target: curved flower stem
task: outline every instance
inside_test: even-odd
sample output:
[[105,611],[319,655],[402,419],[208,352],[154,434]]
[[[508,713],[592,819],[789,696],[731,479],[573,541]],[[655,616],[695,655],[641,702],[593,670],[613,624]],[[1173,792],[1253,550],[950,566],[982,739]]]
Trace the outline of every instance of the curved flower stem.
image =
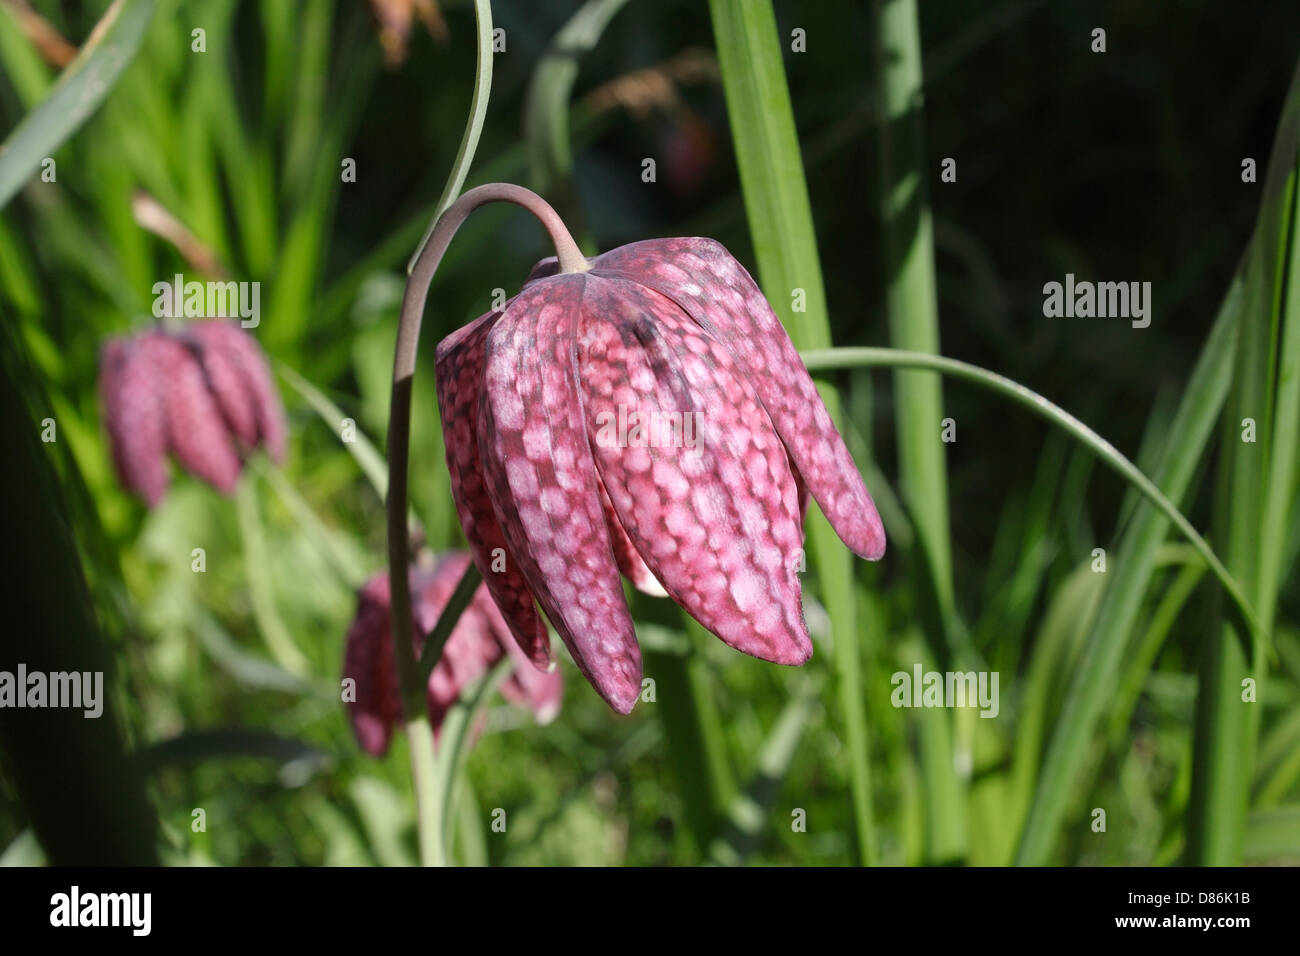
[[[392,501],[400,501],[401,548],[400,579],[389,577],[393,590],[393,637],[399,674],[415,790],[421,861],[423,865],[442,865],[445,861],[442,819],[444,808],[437,806],[438,791],[433,738],[425,707],[423,688],[427,682],[427,671],[419,671],[404,636],[412,632],[408,573],[409,543],[405,516],[408,511],[405,462],[409,440],[409,420],[404,425],[400,441],[402,462],[400,496],[395,496],[389,487],[390,571],[396,567],[391,559],[393,540]],[[492,83],[493,50],[492,45],[493,24],[490,0],[474,0],[476,19],[476,71],[470,111],[458,152],[429,226],[408,265],[408,274],[415,270],[440,219],[460,193],[474,157],[486,115]],[[389,470],[392,474],[393,441],[390,429]],[[398,595],[402,595],[401,610],[397,609]],[[407,415],[409,419],[409,389]]]
[[[513,184],[492,183],[469,190],[446,209],[417,255],[404,294],[397,337],[387,445],[388,489],[386,498],[392,633],[415,782],[422,862],[429,866],[445,863],[440,803],[426,707],[427,675],[436,664],[436,658],[427,662],[427,671],[415,657],[410,637],[413,631],[409,573],[410,545],[407,517],[411,395],[422,318],[430,284],[453,236],[474,209],[491,202],[512,202],[532,212],[546,228],[554,244],[562,272],[586,271],[588,264],[555,211],[537,194]],[[443,614],[448,630],[456,623],[451,614]]]
[[1006,377],[974,365],[938,355],[885,348],[847,347],[805,351],[800,354],[810,371],[857,367],[886,367],[927,369],[977,384],[1008,397],[1066,431],[1091,450],[1150,501],[1175,525],[1201,556],[1236,604],[1253,634],[1265,643],[1267,637],[1255,612],[1240,586],[1209,545],[1177,508],[1141,471],[1111,444],[1079,420],[1041,395]]

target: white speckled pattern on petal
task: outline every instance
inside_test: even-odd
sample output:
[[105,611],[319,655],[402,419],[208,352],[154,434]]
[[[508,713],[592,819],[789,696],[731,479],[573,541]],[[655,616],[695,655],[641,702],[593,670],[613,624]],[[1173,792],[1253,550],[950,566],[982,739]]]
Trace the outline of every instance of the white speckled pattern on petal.
[[[590,281],[577,349],[593,452],[618,518],[648,567],[676,602],[730,646],[759,658],[783,664],[802,664],[813,651],[802,616],[799,580],[794,570],[802,540],[796,488],[785,451],[765,412],[726,346],[709,336],[671,301],[644,287],[617,280]],[[645,430],[625,447],[600,439],[602,426],[631,415],[641,422],[674,422],[658,434]]]
[[840,537],[857,554],[873,561],[884,555],[885,535],[876,508],[804,365],[780,321],[748,272],[719,242],[701,238],[674,238],[639,242],[622,246],[592,260],[592,276],[618,276],[654,289],[672,299],[704,329],[730,347],[753,384],[802,479]]
[[489,495],[506,540],[534,594],[581,669],[599,693],[619,712],[628,713],[640,692],[641,660],[607,530],[575,380],[574,343],[588,278],[572,273],[533,283],[514,299],[487,335],[484,351],[484,394],[479,423],[479,443]]
[[[452,493],[457,512],[476,564],[520,648],[540,668],[546,669],[551,661],[549,636],[533,602],[533,594],[505,540],[488,495],[480,457],[477,425],[482,396],[484,338],[501,313],[487,314],[443,340],[438,346],[436,366],[437,392]],[[505,570],[492,570],[496,557],[495,550],[500,548],[505,558]]]

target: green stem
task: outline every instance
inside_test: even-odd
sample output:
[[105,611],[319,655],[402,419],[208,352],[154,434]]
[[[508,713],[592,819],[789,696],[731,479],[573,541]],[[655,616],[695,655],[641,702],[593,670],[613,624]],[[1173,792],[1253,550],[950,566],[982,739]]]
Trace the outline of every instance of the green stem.
[[809,351],[800,353],[810,371],[862,367],[881,367],[926,369],[976,384],[1009,398],[1061,428],[1092,451],[1105,463],[1133,486],[1168,518],[1198,552],[1229,594],[1256,636],[1263,640],[1264,633],[1258,618],[1240,586],[1209,545],[1177,508],[1140,470],[1112,445],[1083,423],[1039,394],[1004,376],[965,362],[932,354],[881,348],[856,347]]
[[477,566],[471,561],[467,566],[452,595],[443,609],[433,630],[425,641],[419,661],[421,684],[425,684],[437,663],[446,644],[460,617],[470,603],[482,579],[482,575]]
[[407,266],[408,275],[412,273],[420,256],[428,242],[439,219],[460,194],[475,154],[485,119],[491,90],[493,65],[492,33],[493,24],[490,0],[475,0],[477,53],[475,82],[469,115],[455,161],[431,221]]
[[479,717],[491,696],[509,674],[512,666],[510,658],[506,656],[484,675],[473,688],[464,692],[445,717],[442,724],[443,746],[439,748],[436,759],[441,788],[436,798],[443,822],[440,838],[444,846],[449,845],[451,836],[451,822],[454,818],[456,783],[460,776]]
[[[439,804],[432,731],[426,711],[426,677],[415,659],[411,639],[413,628],[410,599],[407,464],[409,452],[410,377],[414,372],[416,339],[428,285],[441,255],[439,251],[427,269],[407,353],[402,352],[400,331],[390,421],[388,460],[390,480],[387,491],[390,585],[392,596],[391,626],[414,782],[421,863],[429,867],[446,863],[443,841],[443,808]],[[408,298],[431,239],[443,217],[456,201],[474,158],[490,95],[492,74],[492,21],[490,0],[475,0],[477,49],[476,73],[470,113],[458,152],[431,224],[408,265]],[[400,407],[404,415],[396,428],[392,423]]]
[[[411,641],[413,629],[409,573],[410,545],[407,517],[411,397],[423,311],[434,275],[454,235],[472,211],[490,202],[512,202],[532,212],[549,231],[562,272],[585,271],[589,266],[553,208],[531,191],[510,184],[494,183],[473,188],[451,204],[438,220],[425,245],[416,256],[403,298],[396,344],[387,446],[388,486],[386,500],[392,632],[404,713],[411,742],[421,848],[437,855],[421,857],[427,866],[443,862],[441,838],[435,839],[430,831],[443,832],[443,801],[433,796],[437,782],[421,777],[432,773],[432,735],[425,712],[427,675],[437,661],[430,662],[426,672],[415,658]],[[448,628],[456,622],[446,612],[439,619],[449,621]]]
[[445,849],[443,821],[447,815],[439,780],[432,728],[422,701],[420,710],[412,711],[408,706],[406,713],[416,715],[407,718],[405,723],[416,802],[418,842],[422,866],[445,866],[447,862]]
[[[914,0],[876,1],[878,94],[882,119],[876,139],[879,157],[882,237],[887,280],[886,301],[890,340],[897,348],[937,354],[940,346],[932,216],[929,204],[923,122],[923,70],[917,6]],[[957,614],[953,583],[946,457],[939,434],[944,414],[940,380],[920,373],[906,372],[894,375],[899,487],[913,520],[921,567],[913,576],[924,627],[936,657],[969,659],[973,657]],[[967,803],[963,781],[953,772],[952,721],[946,712],[922,716],[920,745],[927,783],[924,789],[928,859],[955,862],[965,858],[968,840],[963,814],[955,809]]]

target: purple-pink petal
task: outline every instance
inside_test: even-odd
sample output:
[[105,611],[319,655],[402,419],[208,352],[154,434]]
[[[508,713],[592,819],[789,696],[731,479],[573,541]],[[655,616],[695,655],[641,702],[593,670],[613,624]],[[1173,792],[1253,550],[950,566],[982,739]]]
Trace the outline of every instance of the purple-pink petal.
[[489,313],[443,340],[438,346],[436,365],[437,394],[452,494],[461,524],[489,592],[502,611],[517,644],[538,667],[547,668],[552,661],[548,633],[537,612],[532,593],[506,543],[484,483],[477,428],[482,399],[484,339],[500,313]]
[[576,381],[574,342],[588,279],[582,275],[563,275],[532,284],[514,299],[488,334],[485,350],[484,395],[479,426],[479,442],[489,495],[506,540],[534,594],[581,669],[599,693],[619,712],[629,713],[640,691],[641,661],[603,514]]
[[181,342],[166,335],[154,333],[142,337],[139,346],[162,376],[165,400],[168,446],[182,466],[226,494],[233,492],[242,467],[223,417],[209,389],[201,367],[193,351]]
[[239,358],[231,353],[227,333],[228,325],[220,319],[193,323],[185,329],[184,336],[194,345],[210,389],[232,433],[250,449],[258,445],[261,434],[258,405]]
[[126,488],[140,495],[151,508],[157,506],[165,495],[169,482],[166,460],[166,421],[159,372],[153,367],[148,354],[141,351],[137,342],[120,339],[107,342],[101,356],[100,391],[112,458],[120,480]]
[[193,324],[188,327],[210,347],[219,346],[224,356],[241,374],[256,414],[258,442],[275,462],[282,462],[285,450],[286,428],[283,407],[266,358],[256,340],[234,320],[215,319]]
[[751,276],[717,241],[700,238],[674,238],[631,243],[592,260],[592,275],[620,277],[647,286],[672,299],[705,330],[732,350],[754,387],[803,480],[840,537],[857,554],[872,561],[884,555],[885,537],[878,513],[856,467],[793,343]]
[[379,574],[372,577],[361,590],[358,600],[358,610],[346,637],[343,677],[354,681],[355,699],[347,704],[350,723],[362,748],[374,756],[382,756],[387,750],[394,725],[401,718],[401,702],[391,644],[390,588],[387,574]]
[[[671,301],[641,285],[608,278],[589,280],[578,354],[593,452],[614,508],[635,548],[672,598],[732,648],[781,664],[802,664],[813,650],[803,621],[797,568],[802,536],[795,486],[785,451],[749,383],[724,345],[706,334]],[[643,430],[622,435],[610,424],[635,414]]]

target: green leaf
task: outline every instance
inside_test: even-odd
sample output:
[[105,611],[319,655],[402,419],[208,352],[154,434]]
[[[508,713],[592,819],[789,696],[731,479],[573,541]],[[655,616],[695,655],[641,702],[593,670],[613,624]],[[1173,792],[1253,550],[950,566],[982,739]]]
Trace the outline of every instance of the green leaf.
[[[827,348],[831,343],[827,306],[808,193],[774,13],[769,0],[710,0],[710,11],[746,211],[763,290],[798,348]],[[806,536],[814,559],[824,605],[832,623],[837,689],[843,711],[859,862],[870,865],[876,858],[868,737],[862,687],[860,647],[851,557],[822,515],[810,511]],[[839,401],[832,389],[820,389],[833,420],[839,419]],[[793,312],[793,295],[796,289],[803,291],[805,312]]]
[[[1048,861],[1071,800],[1077,797],[1091,739],[1118,683],[1125,653],[1170,523],[1166,513],[1146,502],[1137,508],[1108,564],[1124,572],[1107,576],[1105,594],[1066,694],[1062,711],[1054,727],[1038,779],[1038,785],[1016,858],[1020,864],[1043,865]],[[1241,309],[1241,281],[1234,281],[1209,335],[1168,432],[1166,452],[1153,472],[1153,482],[1170,501],[1183,500],[1225,400],[1231,379],[1236,327]]]
[[[1300,280],[1300,272],[1288,272],[1288,252],[1296,240],[1297,160],[1300,149],[1300,67],[1296,68],[1280,121],[1263,186],[1263,197],[1245,277],[1244,312],[1239,327],[1233,390],[1222,425],[1223,451],[1216,488],[1214,532],[1224,544],[1228,564],[1235,576],[1246,583],[1267,627],[1273,623],[1288,510],[1293,500],[1298,391],[1295,376],[1300,372],[1297,333],[1300,317],[1293,310],[1284,316],[1284,289]],[[1242,680],[1252,677],[1259,701],[1267,670],[1260,646],[1243,648],[1239,626],[1214,614],[1208,621],[1197,702],[1191,799],[1188,811],[1188,861],[1202,865],[1235,865],[1240,863],[1259,724],[1259,706],[1242,701]],[[1256,442],[1241,441],[1244,419],[1256,421]],[[1281,339],[1286,355],[1279,369],[1278,346]],[[1280,435],[1278,425],[1292,430]]]
[[1188,540],[1206,562],[1235,601],[1244,617],[1258,628],[1256,616],[1239,581],[1233,577],[1201,535],[1157,486],[1112,445],[1083,423],[1039,394],[1008,378],[964,362],[926,353],[865,347],[834,349],[801,353],[810,371],[837,368],[883,366],[898,368],[920,368],[947,374],[982,386],[1000,394],[1033,411],[1072,436],[1086,446],[1160,510]]
[[0,208],[4,207],[25,182],[39,169],[43,159],[50,156],[83,124],[108,94],[137,51],[153,11],[153,0],[114,0],[74,60],[68,65],[46,97],[21,121],[0,147]]

